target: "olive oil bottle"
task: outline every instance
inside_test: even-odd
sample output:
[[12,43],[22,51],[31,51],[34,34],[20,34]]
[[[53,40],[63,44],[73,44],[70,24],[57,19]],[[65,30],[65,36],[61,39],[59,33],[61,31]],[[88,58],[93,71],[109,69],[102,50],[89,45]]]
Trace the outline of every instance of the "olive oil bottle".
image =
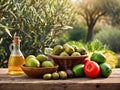
[[21,68],[20,66],[23,64],[25,64],[25,59],[20,49],[20,38],[18,36],[14,36],[13,43],[9,46],[11,47],[9,47],[11,52],[8,63],[8,74],[13,75],[15,75],[24,74],[24,73]]

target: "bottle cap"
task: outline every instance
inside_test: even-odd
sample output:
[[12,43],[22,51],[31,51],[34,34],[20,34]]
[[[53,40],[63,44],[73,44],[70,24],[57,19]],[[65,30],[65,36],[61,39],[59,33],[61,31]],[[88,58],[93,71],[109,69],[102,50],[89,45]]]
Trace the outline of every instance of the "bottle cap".
[[18,44],[20,40],[19,36],[14,36],[14,41],[13,39],[14,43]]

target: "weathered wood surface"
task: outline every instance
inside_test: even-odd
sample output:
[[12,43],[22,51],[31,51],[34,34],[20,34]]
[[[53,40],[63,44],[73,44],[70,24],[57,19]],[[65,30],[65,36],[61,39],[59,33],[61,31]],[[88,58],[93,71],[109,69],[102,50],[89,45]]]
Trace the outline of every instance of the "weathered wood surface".
[[11,76],[7,74],[7,69],[0,69],[0,90],[120,90],[120,69],[113,69],[112,74],[107,78],[100,78],[92,79],[84,77],[85,78],[75,78],[63,80],[59,79],[60,80],[50,80],[36,79],[30,78],[25,75]]

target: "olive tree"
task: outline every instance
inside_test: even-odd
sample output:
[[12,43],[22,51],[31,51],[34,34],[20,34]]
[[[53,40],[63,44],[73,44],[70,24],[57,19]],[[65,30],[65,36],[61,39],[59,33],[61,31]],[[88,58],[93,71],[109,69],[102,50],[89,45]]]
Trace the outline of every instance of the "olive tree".
[[[7,60],[10,54],[9,49],[10,42],[11,44],[12,42],[13,36],[16,35],[20,36],[21,42],[21,50],[25,56],[30,55],[28,54],[33,54],[35,55],[39,53],[43,53],[45,47],[49,47],[53,46],[56,42],[55,39],[58,35],[63,33],[65,29],[66,30],[69,29],[73,23],[74,17],[74,10],[69,0],[9,0],[9,3],[8,0],[1,0],[8,4],[5,5],[10,8],[7,10],[6,8],[6,13],[3,13],[1,17],[1,12],[0,15],[0,22],[2,33],[0,30],[0,37],[2,41],[1,42],[0,47],[3,47],[6,52],[5,57]],[[2,1],[1,3],[0,1],[0,5],[3,5]],[[7,33],[5,31],[6,29]],[[9,34],[9,35],[7,34],[8,32]]]
[[86,23],[88,30],[86,42],[87,42],[91,41],[93,34],[94,26],[95,26],[97,21],[103,16],[106,16],[104,17],[108,16],[112,17],[112,21],[116,21],[119,22],[120,14],[117,14],[118,11],[118,13],[120,12],[120,8],[118,2],[118,0],[78,0],[77,3],[76,7],[77,5],[78,14],[82,16],[84,19]]
[[100,1],[96,0],[82,0],[84,1],[80,1],[78,4],[78,13],[83,17],[86,22],[86,24],[88,28],[87,39],[86,40],[87,42],[91,41],[93,33],[93,30],[96,23],[99,18],[105,14],[105,13],[104,9],[102,12],[101,9],[101,5]]

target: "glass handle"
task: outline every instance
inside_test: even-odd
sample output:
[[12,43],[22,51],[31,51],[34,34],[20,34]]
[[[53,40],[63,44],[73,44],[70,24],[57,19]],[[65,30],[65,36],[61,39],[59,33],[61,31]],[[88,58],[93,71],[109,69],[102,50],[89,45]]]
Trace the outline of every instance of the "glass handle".
[[13,49],[13,44],[10,44],[9,48],[10,50],[11,53]]

